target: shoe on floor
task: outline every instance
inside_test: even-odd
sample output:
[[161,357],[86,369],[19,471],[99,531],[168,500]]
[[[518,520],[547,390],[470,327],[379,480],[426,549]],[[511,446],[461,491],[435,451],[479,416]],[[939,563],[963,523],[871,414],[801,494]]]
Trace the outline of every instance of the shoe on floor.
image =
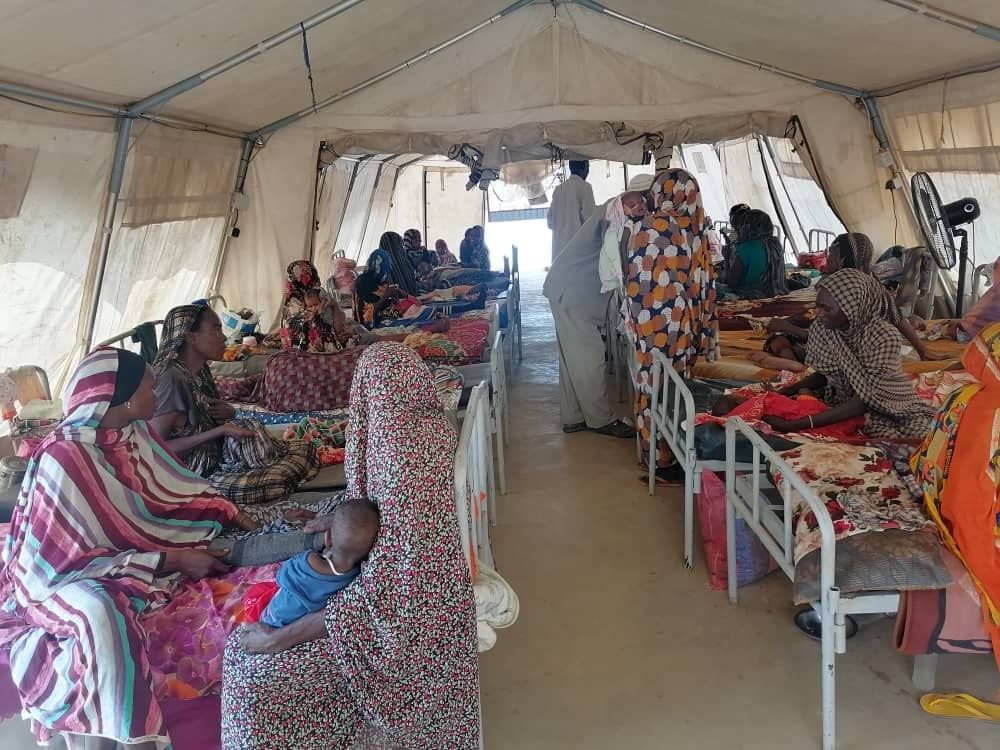
[[634,438],[636,434],[635,429],[630,425],[620,420],[616,420],[603,427],[594,429],[593,432],[604,435],[625,439]]
[[571,434],[586,431],[588,428],[585,422],[579,422],[581,423],[576,423],[565,425],[564,424],[562,429],[564,433]]

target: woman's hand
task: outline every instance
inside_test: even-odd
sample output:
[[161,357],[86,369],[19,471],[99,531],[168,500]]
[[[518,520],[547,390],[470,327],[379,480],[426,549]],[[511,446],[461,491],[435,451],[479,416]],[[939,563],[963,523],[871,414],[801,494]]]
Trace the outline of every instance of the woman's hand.
[[947,354],[936,353],[924,349],[918,353],[922,361],[943,361],[955,358]]
[[282,650],[276,636],[277,629],[261,623],[245,624],[240,633],[240,643],[243,649],[249,653],[262,654],[274,654]]
[[229,437],[238,439],[253,438],[255,433],[253,431],[231,422],[226,423],[218,428],[221,437]]
[[174,549],[165,551],[161,570],[165,573],[179,573],[193,580],[198,580],[215,575],[221,575],[229,572],[229,567],[219,559],[228,554],[229,550]]
[[782,433],[795,432],[799,431],[804,428],[798,422],[777,417],[769,416],[765,416],[761,419],[769,425],[774,431]]
[[771,320],[767,323],[766,330],[771,333],[789,333],[792,326],[789,321],[784,318],[771,318]]
[[233,522],[234,526],[245,531],[255,531],[261,529],[261,524],[253,519],[244,512],[239,512]]
[[209,411],[212,417],[218,421],[222,422],[226,422],[236,417],[236,412],[234,407],[228,403],[220,399],[213,399],[210,403]]
[[284,520],[290,523],[308,523],[317,517],[316,512],[302,508],[292,508],[284,513]]

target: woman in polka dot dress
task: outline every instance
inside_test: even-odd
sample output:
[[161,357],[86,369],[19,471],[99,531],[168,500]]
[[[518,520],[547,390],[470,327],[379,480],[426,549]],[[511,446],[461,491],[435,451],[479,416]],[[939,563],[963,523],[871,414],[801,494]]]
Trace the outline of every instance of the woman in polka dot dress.
[[[653,351],[661,351],[683,377],[689,377],[698,356],[715,359],[718,344],[715,277],[708,243],[705,237],[706,221],[698,184],[692,175],[682,169],[669,169],[659,175],[650,190],[655,210],[633,232],[627,266],[627,293],[630,316],[629,329],[636,351],[637,362],[635,418],[644,451],[648,457],[650,430],[650,389]],[[658,448],[657,462],[660,467],[669,466],[673,461],[668,447],[662,441]]]
[[[223,747],[227,750],[378,748],[405,748],[409,750],[476,750],[479,746],[479,693],[475,607],[468,565],[460,546],[454,503],[455,434],[442,410],[430,372],[413,351],[402,344],[384,343],[371,346],[360,359],[353,379],[347,445],[348,497],[367,497],[380,507],[381,531],[360,576],[321,611],[277,631],[262,625],[245,626],[231,637],[226,650],[223,680]],[[324,519],[316,519],[311,525],[321,529]]]

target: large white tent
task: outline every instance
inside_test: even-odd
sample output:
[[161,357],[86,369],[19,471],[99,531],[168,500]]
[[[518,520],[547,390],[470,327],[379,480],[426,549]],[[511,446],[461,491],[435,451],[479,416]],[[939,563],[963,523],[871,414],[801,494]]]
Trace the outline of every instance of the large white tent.
[[[348,221],[352,243],[368,242],[386,225],[408,162],[467,143],[479,150],[485,167],[499,168],[508,161],[574,155],[638,163],[645,153],[663,158],[676,143],[712,143],[753,133],[789,137],[846,227],[871,234],[878,245],[917,241],[904,181],[915,170],[928,170],[950,188],[978,194],[988,218],[1000,193],[1000,8],[996,0],[935,0],[934,6],[907,0],[703,0],[695,5],[671,0],[373,0],[261,2],[194,0],[155,3],[115,0],[3,0],[0,4],[0,302],[0,364],[43,364],[58,378],[90,343],[215,289],[234,303],[276,310],[284,265],[334,243]],[[319,156],[339,165],[317,180]],[[897,176],[904,189],[884,189]]]

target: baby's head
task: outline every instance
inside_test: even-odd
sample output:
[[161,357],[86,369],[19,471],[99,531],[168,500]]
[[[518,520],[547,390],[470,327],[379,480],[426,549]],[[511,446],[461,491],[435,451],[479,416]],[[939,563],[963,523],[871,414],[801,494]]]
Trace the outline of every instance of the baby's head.
[[310,289],[305,291],[303,297],[305,305],[311,308],[321,306],[321,296],[318,289]]
[[378,507],[367,499],[351,499],[334,508],[332,522],[325,533],[325,543],[322,555],[332,562],[338,571],[345,572],[357,566],[367,557],[373,546],[379,532],[380,520]]

